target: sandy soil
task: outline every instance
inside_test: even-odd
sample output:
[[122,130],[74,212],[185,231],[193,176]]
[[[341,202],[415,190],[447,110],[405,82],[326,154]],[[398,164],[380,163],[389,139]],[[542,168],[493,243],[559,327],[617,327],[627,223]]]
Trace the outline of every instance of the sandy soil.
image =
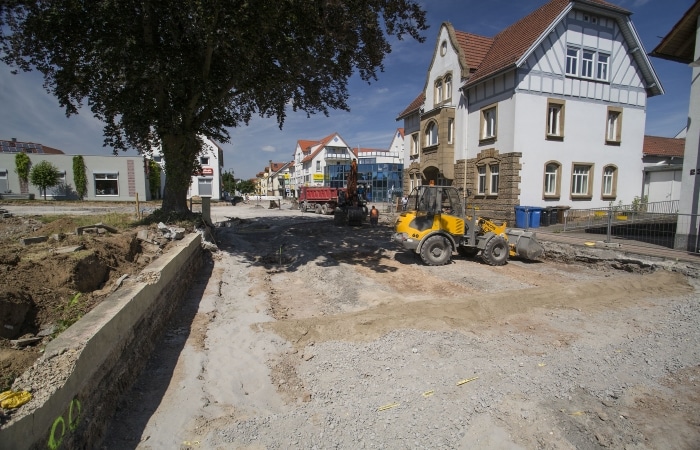
[[[0,389],[9,389],[15,379],[33,365],[48,342],[91,309],[115,288],[117,283],[125,277],[136,275],[149,263],[168,249],[168,240],[159,238],[155,226],[144,226],[120,229],[114,232],[104,231],[76,235],[75,206],[69,206],[68,214],[48,223],[42,222],[38,216],[43,211],[52,214],[61,213],[53,206],[14,206],[1,206],[12,211],[12,216],[0,219],[0,322],[4,328],[0,331]],[[114,208],[80,206],[85,214],[96,214],[94,224],[100,220],[100,213],[122,211]],[[159,244],[144,243],[137,239],[138,230],[146,230]],[[49,237],[46,241],[23,246],[20,239],[38,236]],[[4,416],[0,416],[0,424],[4,422]]]
[[212,209],[213,216],[232,219],[216,232],[220,251],[214,254],[212,277],[200,278],[186,302],[135,386],[125,395],[110,426],[102,448],[161,449],[395,448],[690,449],[700,447],[700,424],[697,413],[700,397],[699,281],[690,275],[638,264],[565,264],[553,259],[540,262],[511,261],[504,267],[493,267],[458,257],[447,267],[428,267],[390,242],[391,219],[385,215],[379,228],[333,226],[331,217],[240,205]]

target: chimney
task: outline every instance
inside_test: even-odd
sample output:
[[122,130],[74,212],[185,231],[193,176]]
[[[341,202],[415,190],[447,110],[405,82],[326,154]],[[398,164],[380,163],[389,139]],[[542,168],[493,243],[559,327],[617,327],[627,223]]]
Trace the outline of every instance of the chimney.
[[12,138],[12,142],[17,142],[17,138]]

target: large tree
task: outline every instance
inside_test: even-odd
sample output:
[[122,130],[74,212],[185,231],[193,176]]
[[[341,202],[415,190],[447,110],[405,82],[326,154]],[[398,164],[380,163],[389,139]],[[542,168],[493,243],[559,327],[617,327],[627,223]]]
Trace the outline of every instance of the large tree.
[[383,67],[384,56],[392,50],[387,37],[408,35],[423,43],[420,32],[426,29],[425,14],[416,0],[181,0],[177,2],[162,0],[7,0],[0,3],[0,60],[24,70],[38,69],[44,76],[46,89],[55,96],[68,115],[76,114],[85,100],[94,115],[105,123],[105,145],[117,151],[134,148],[144,153],[159,145],[163,149],[166,177],[163,211],[186,212],[186,194],[204,136],[222,142],[229,142],[228,128],[247,124],[252,116],[275,117],[282,128],[287,110],[328,114],[330,109],[348,110],[347,80],[357,71],[363,80],[372,81]]

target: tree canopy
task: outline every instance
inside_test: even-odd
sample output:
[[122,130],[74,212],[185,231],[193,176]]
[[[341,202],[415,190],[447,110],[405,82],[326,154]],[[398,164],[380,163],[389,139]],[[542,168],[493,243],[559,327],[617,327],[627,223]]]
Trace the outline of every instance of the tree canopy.
[[162,147],[166,177],[163,210],[182,212],[187,210],[186,194],[204,136],[219,142],[229,142],[228,128],[246,125],[254,115],[276,118],[282,128],[287,110],[328,114],[330,109],[348,110],[347,81],[356,71],[363,80],[372,81],[383,68],[384,56],[391,51],[389,36],[411,37],[423,43],[422,31],[427,29],[425,14],[416,0],[181,0],[175,4],[164,0],[8,0],[0,5],[0,60],[26,71],[36,69],[43,74],[47,90],[55,96],[68,115],[76,114],[85,101],[94,115],[104,122],[105,145],[117,151],[133,148],[145,153],[158,146]]
[[31,183],[39,188],[41,193],[43,191],[44,200],[46,200],[46,192],[47,188],[55,186],[59,183],[59,171],[54,165],[44,159],[30,169],[29,178]]

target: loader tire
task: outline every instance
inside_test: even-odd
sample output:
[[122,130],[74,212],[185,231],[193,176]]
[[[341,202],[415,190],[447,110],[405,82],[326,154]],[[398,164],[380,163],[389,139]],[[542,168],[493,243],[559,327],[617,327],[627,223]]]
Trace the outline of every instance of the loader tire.
[[483,261],[487,264],[493,266],[500,266],[506,264],[509,256],[509,249],[506,240],[501,236],[493,236],[486,244],[481,255]]
[[450,261],[452,250],[451,246],[447,239],[442,236],[435,235],[428,238],[421,247],[420,255],[423,262],[428,265],[433,266],[438,266],[446,264]]
[[329,206],[327,204],[323,204],[321,207],[321,214],[326,215],[330,214],[329,213]]

